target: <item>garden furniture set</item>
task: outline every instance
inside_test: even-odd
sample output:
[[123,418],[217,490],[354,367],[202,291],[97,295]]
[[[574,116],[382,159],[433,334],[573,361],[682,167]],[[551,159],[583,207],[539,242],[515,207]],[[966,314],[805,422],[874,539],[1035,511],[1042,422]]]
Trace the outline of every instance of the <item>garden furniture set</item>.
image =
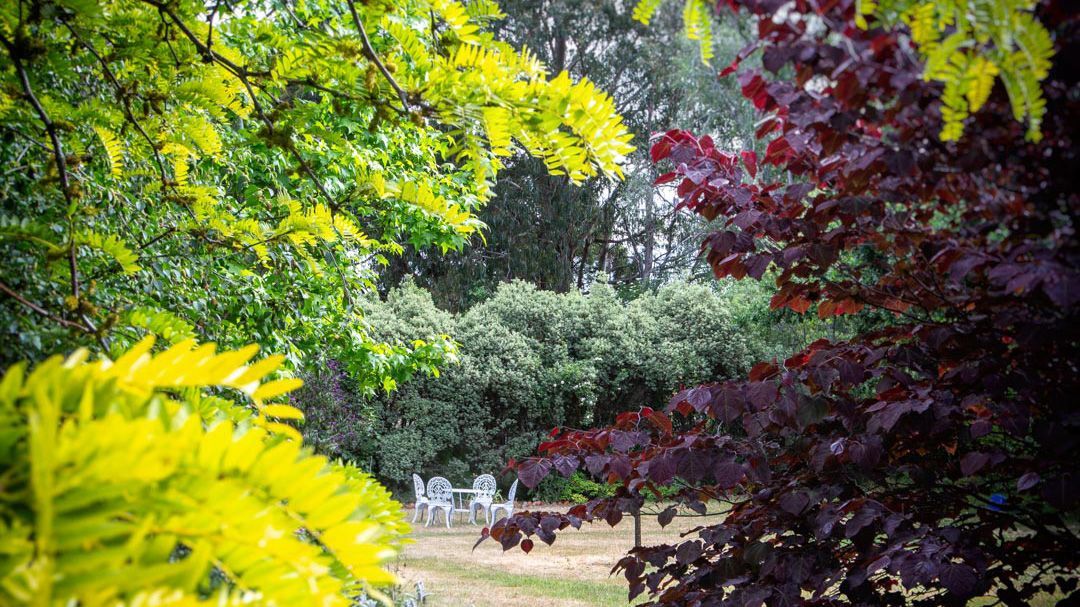
[[[495,477],[486,473],[475,478],[471,488],[456,488],[444,477],[431,477],[426,486],[419,475],[413,474],[415,500],[414,523],[419,519],[421,510],[425,510],[427,516],[425,526],[430,526],[438,512],[442,511],[447,527],[451,527],[454,513],[468,513],[470,523],[476,524],[476,512],[482,510],[487,526],[497,521],[496,514],[502,512],[507,517],[511,516],[514,510],[514,502],[518,481],[514,481],[510,488],[505,502],[494,502],[497,490]],[[465,500],[468,495],[467,506]]]

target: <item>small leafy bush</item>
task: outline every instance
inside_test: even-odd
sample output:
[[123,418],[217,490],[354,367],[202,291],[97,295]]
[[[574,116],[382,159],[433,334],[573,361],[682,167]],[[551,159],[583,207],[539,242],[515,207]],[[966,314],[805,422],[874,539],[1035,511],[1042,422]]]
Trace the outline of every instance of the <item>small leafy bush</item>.
[[579,503],[596,498],[606,498],[614,496],[615,492],[615,487],[611,485],[596,482],[580,472],[576,472],[569,477],[560,495],[560,500]]

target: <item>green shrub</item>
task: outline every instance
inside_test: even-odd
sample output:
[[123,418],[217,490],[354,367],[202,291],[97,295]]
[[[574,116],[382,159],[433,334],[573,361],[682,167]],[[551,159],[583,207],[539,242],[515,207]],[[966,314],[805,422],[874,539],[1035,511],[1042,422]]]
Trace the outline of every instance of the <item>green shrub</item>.
[[[374,472],[407,499],[412,496],[411,474],[445,476],[455,483],[469,484],[478,473],[498,473],[509,459],[528,456],[554,426],[585,427],[612,420],[615,412],[642,406],[664,406],[671,394],[685,385],[740,375],[762,357],[786,349],[745,314],[751,300],[761,304],[770,296],[766,291],[676,283],[624,300],[608,284],[594,284],[589,294],[548,292],[523,282],[504,283],[489,299],[457,315],[438,309],[426,291],[407,281],[384,298],[364,303],[374,339],[403,344],[443,334],[454,335],[459,344],[457,364],[445,367],[439,376],[416,377],[391,393],[368,398],[332,377],[333,361],[323,366],[323,374],[309,379],[313,387],[300,393],[298,400],[307,415],[306,438],[333,454],[372,464]],[[554,481],[522,496],[555,502],[571,494],[591,496],[597,491],[580,478],[568,484]],[[785,333],[784,338],[796,345],[797,338]],[[776,320],[764,317],[762,325]]]
[[567,501],[575,503],[582,503],[590,499],[612,497],[615,491],[615,486],[597,482],[580,472],[574,472],[567,480],[559,496],[559,501]]

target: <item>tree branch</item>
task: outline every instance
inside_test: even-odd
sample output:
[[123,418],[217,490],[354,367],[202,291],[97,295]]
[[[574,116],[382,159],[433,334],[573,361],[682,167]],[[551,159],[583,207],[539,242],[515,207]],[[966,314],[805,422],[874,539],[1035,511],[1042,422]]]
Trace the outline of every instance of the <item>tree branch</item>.
[[[0,33],[0,41],[7,51],[21,83],[24,94],[43,123],[52,145],[54,161],[58,171],[61,188],[65,199],[68,204],[69,215],[75,206],[75,200],[71,190],[67,167],[66,159],[56,124],[52,121],[34,93],[26,70],[20,57],[19,49],[4,36]],[[80,295],[80,288],[77,267],[76,252],[73,226],[69,220],[69,237],[70,243],[68,253],[69,265],[71,273],[71,281],[72,295],[77,299]]]
[[42,307],[28,300],[3,282],[0,282],[0,292],[4,293],[24,306],[36,313],[62,326],[90,333],[94,332],[87,327],[73,321],[68,320],[50,313]]
[[366,33],[366,31],[355,8],[354,0],[347,0],[348,6],[355,25],[361,37],[365,56],[374,63],[397,94],[402,104],[405,113],[409,112],[409,105],[405,91],[399,85],[375,52]]
[[93,55],[100,65],[106,78],[113,87],[122,106],[123,111],[127,119],[134,127],[148,145],[158,168],[163,190],[168,187],[168,178],[161,155],[153,140],[135,117],[131,109],[130,102],[122,86],[100,53],[79,35],[77,31],[66,20],[62,22],[77,42]]

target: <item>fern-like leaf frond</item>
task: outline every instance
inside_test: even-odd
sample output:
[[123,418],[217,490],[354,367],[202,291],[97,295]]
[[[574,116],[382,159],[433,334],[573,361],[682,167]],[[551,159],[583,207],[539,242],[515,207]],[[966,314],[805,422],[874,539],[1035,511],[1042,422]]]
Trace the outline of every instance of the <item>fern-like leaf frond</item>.
[[94,127],[94,130],[98,137],[105,151],[105,155],[109,168],[110,175],[114,178],[120,177],[122,173],[123,144],[113,132],[107,129],[100,127]]

